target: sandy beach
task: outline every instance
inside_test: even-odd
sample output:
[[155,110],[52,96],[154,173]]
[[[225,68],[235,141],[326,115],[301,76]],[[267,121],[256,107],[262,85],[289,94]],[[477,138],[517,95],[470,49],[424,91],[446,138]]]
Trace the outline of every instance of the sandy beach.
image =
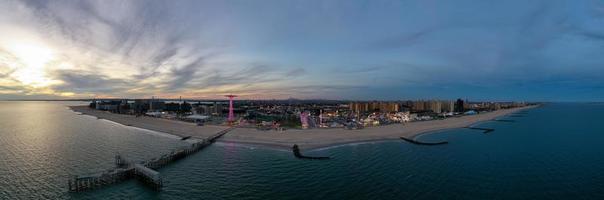
[[181,121],[166,119],[149,117],[145,116],[137,117],[133,115],[114,114],[109,112],[91,109],[87,106],[71,106],[70,108],[75,112],[79,112],[83,114],[97,117],[97,118],[109,120],[123,125],[130,126],[175,135],[180,137],[193,136],[191,137],[201,139],[206,138],[222,130],[230,128],[226,126],[212,126],[214,125],[198,126],[195,124]]
[[[293,129],[289,129],[285,131],[263,131],[252,128],[236,128],[218,140],[219,142],[249,144],[267,146],[277,148],[285,148],[289,149],[293,144],[297,144],[304,149],[315,149],[350,143],[390,140],[397,140],[401,137],[412,138],[423,133],[441,130],[466,127],[478,122],[490,120],[522,110],[536,107],[534,106],[529,106],[527,107],[517,108],[501,110],[473,115],[449,118],[443,120],[421,121],[404,124],[397,124],[374,127],[369,127],[357,130],[346,130],[341,128],[335,129],[311,129],[307,130]],[[186,136],[191,136],[195,138],[205,138],[215,133],[228,128],[227,126],[216,126],[212,125],[198,126],[192,123],[166,119],[147,117],[137,117],[130,115],[113,114],[108,112],[91,109],[86,106],[72,106],[71,109],[76,112],[98,117],[126,125],[161,132],[172,134],[183,137]]]

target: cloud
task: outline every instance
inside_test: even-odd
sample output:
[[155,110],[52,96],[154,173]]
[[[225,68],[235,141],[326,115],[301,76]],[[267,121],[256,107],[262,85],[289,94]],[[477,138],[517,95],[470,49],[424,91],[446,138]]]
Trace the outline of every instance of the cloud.
[[368,45],[370,49],[389,50],[401,48],[405,47],[409,47],[420,42],[424,39],[426,39],[428,35],[433,31],[429,30],[422,30],[416,32],[408,33],[404,33],[399,35],[393,36],[378,40],[373,42]]
[[51,88],[57,91],[69,92],[84,93],[107,93],[105,94],[117,93],[124,94],[130,89],[135,87],[136,83],[127,80],[121,79],[111,78],[101,74],[96,74],[92,72],[87,71],[75,70],[62,70],[53,72],[53,78],[63,81],[60,85],[55,85]]
[[[285,85],[281,86],[269,86],[263,85],[255,87],[227,89],[216,88],[209,90],[213,93],[218,94],[219,99],[221,94],[232,94],[230,93],[238,94],[241,98],[250,99],[289,98],[302,98],[309,99],[307,98],[322,99],[341,99],[340,92],[351,92],[359,90],[367,89],[367,86],[336,85],[333,84],[329,85],[303,85],[289,86]],[[202,96],[206,91],[203,93],[192,93],[193,96]]]
[[342,67],[332,68],[331,71],[332,73],[351,74],[364,74],[373,72],[377,72],[383,70],[388,67],[382,66],[367,66],[365,67],[348,68]]
[[184,89],[183,87],[187,85],[190,81],[194,79],[199,68],[203,67],[204,58],[200,57],[187,65],[184,66],[179,68],[172,68],[170,72],[170,77],[171,79],[166,87],[167,90],[170,91],[182,89]]
[[287,72],[286,72],[285,76],[290,77],[297,77],[303,75],[307,73],[305,69],[303,68],[296,68],[291,70]]
[[250,63],[247,67],[243,67],[239,69],[229,70],[216,70],[209,72],[211,73],[206,74],[195,82],[194,85],[198,87],[210,87],[214,86],[231,85],[242,85],[240,84],[249,85],[279,80],[283,80],[283,76],[276,76],[274,75],[276,72],[274,67],[266,64],[256,63]]
[[[429,94],[412,89],[441,92],[444,84],[448,88],[488,88],[514,94],[514,89],[533,85],[537,88],[561,87],[565,84],[573,84],[575,89],[601,87],[604,61],[598,53],[604,51],[601,41],[604,37],[602,4],[597,2],[519,1],[486,2],[466,1],[426,1],[367,3],[347,1],[329,3],[268,1],[252,5],[229,1],[115,1],[9,1],[0,2],[0,31],[4,34],[0,41],[0,82],[6,91],[22,91],[22,95],[33,95],[37,92],[73,92],[84,95],[92,94],[135,96],[194,94],[201,96],[233,92],[255,95],[308,97],[339,96],[358,97],[380,95],[391,97],[404,97],[408,94]],[[40,71],[55,84],[37,90],[14,80],[15,63],[20,62],[6,47],[21,41],[52,49],[53,59]],[[270,9],[276,12],[257,12],[258,9]],[[368,88],[382,93],[368,93]]]
[[0,86],[0,91],[4,90],[5,91],[21,91],[25,89],[27,89],[22,86]]
[[604,40],[604,32],[592,32],[584,31],[579,33],[587,38],[598,41],[600,40]]

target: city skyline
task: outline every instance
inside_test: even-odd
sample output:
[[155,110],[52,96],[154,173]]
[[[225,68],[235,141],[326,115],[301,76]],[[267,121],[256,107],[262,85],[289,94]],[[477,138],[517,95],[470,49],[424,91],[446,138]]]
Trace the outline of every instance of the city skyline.
[[235,94],[244,99],[340,99],[344,100],[467,99],[482,101],[604,101],[604,58],[598,55],[604,51],[604,3],[595,1],[514,1],[496,2],[462,1],[451,2],[441,1],[192,1],[9,1],[0,2],[0,33],[0,100],[23,99],[104,98],[108,97],[125,98],[177,98],[222,99],[224,95]]

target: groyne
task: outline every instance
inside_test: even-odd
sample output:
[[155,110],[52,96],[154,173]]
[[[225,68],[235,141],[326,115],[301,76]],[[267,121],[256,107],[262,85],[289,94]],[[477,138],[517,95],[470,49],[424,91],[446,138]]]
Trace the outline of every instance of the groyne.
[[448,144],[448,141],[436,142],[423,142],[407,138],[403,137],[401,137],[399,138],[410,143],[418,145],[439,145]]
[[484,132],[482,133],[486,133],[484,134],[489,133],[495,131],[495,129],[489,128],[472,127],[471,127],[466,127],[464,128],[475,130],[480,130]]
[[297,144],[294,144],[292,148],[293,153],[296,158],[303,159],[323,160],[331,159],[329,158],[331,157],[321,157],[305,156],[300,153],[300,150]]

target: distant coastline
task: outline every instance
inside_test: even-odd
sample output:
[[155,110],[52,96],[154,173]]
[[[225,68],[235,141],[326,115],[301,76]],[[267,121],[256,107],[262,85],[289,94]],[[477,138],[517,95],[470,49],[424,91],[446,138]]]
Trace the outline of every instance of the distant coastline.
[[[293,144],[298,144],[302,149],[309,150],[327,148],[349,144],[362,143],[397,140],[401,137],[414,138],[424,134],[450,129],[463,128],[484,121],[490,120],[524,110],[538,107],[538,105],[517,108],[505,109],[473,115],[469,115],[441,120],[422,121],[412,122],[405,124],[395,124],[383,126],[372,127],[356,130],[334,129],[309,129],[305,130],[297,129],[290,129],[286,131],[264,131],[251,128],[237,128],[226,135],[217,141],[224,143],[236,143],[263,146],[271,148],[284,149],[290,149]],[[226,126],[209,125],[203,126],[197,126],[193,123],[150,117],[138,117],[131,115],[116,114],[108,112],[91,109],[86,106],[70,106],[71,110],[87,115],[94,116],[100,119],[106,119],[126,126],[130,126],[175,135],[181,137],[191,136],[194,138],[204,138],[229,127]]]

